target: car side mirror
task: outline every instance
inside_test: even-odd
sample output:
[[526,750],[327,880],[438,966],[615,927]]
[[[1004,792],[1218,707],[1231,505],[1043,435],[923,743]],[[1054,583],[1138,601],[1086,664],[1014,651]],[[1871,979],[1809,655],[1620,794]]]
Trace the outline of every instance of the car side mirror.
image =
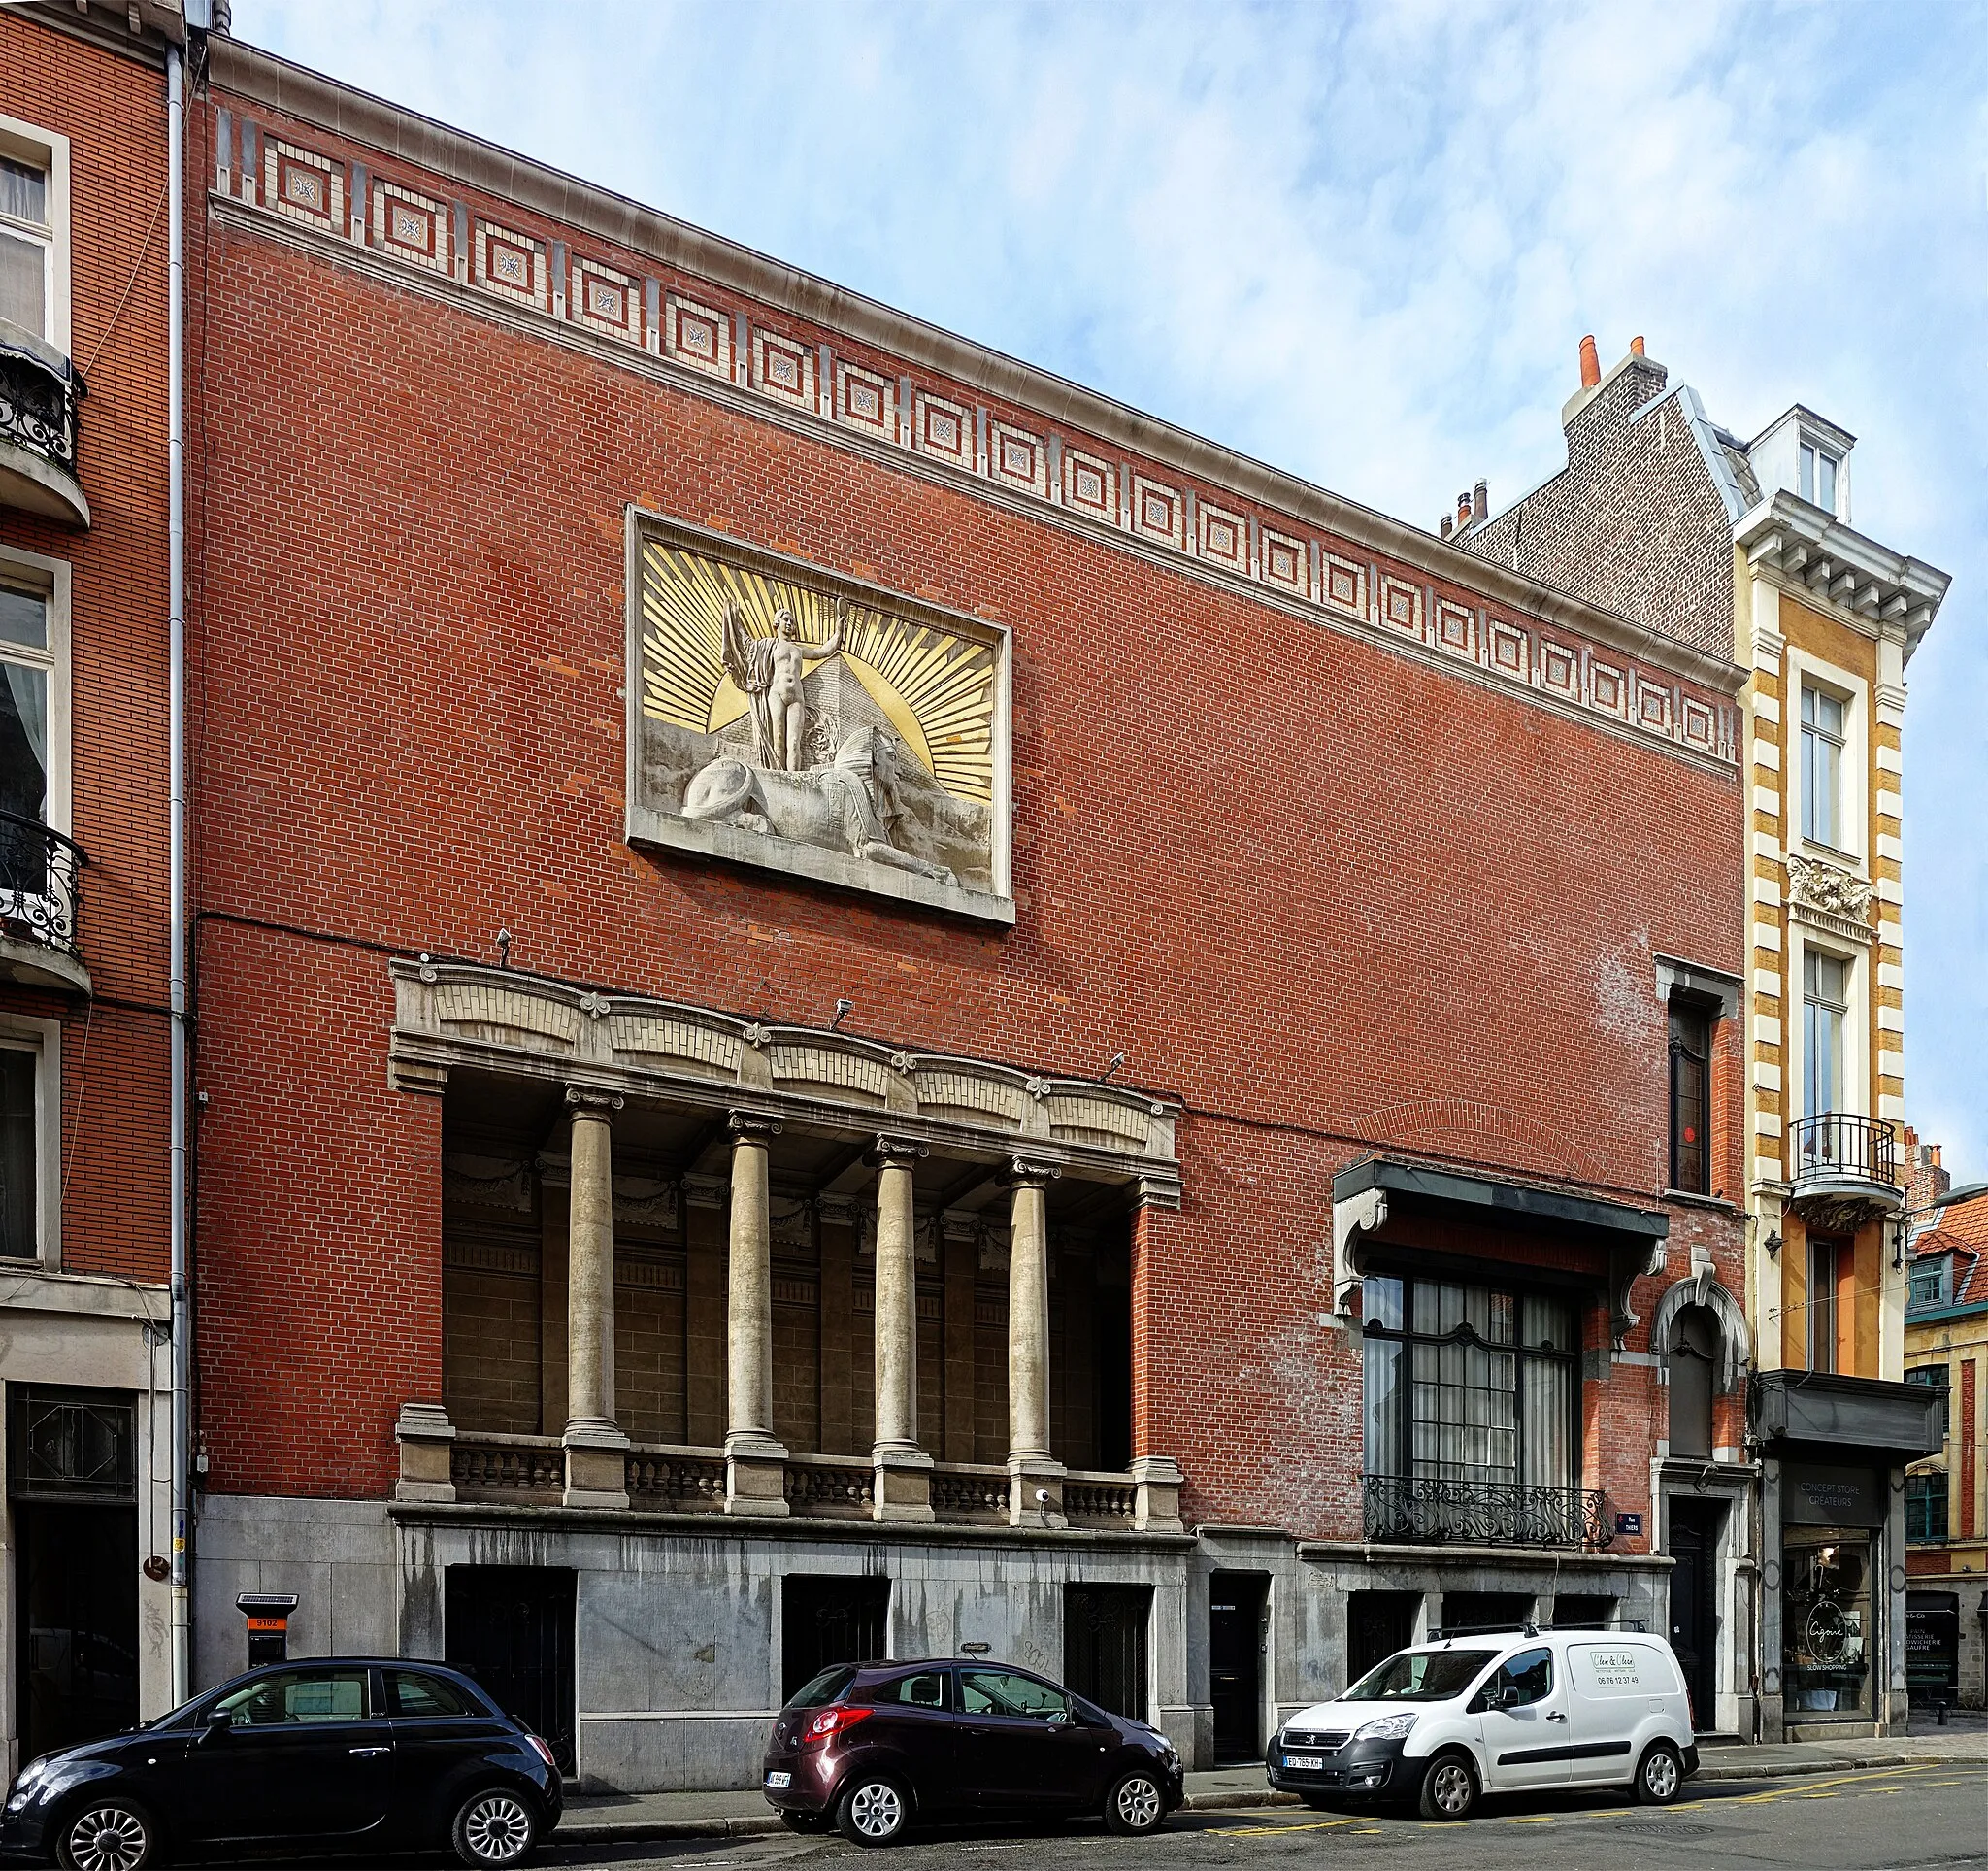
[[1500,1691],[1498,1697],[1498,1706],[1502,1709],[1511,1709],[1522,1706],[1523,1700],[1521,1689],[1515,1685],[1507,1685]]
[[208,1742],[225,1739],[232,1731],[234,1721],[233,1712],[223,1709],[216,1709],[209,1712],[205,1720],[205,1726],[200,1740]]

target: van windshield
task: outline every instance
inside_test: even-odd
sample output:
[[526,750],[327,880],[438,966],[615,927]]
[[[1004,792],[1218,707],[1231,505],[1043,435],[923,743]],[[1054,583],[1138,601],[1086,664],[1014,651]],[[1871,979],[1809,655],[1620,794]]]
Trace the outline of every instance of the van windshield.
[[1343,1692],[1340,1701],[1444,1701],[1464,1693],[1500,1653],[1486,1650],[1450,1650],[1431,1652],[1402,1652],[1387,1659]]

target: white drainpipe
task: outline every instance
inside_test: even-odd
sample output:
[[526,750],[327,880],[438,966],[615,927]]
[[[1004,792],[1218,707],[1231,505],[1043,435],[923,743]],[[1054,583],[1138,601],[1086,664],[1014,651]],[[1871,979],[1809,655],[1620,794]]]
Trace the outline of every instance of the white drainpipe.
[[170,1266],[172,1382],[171,1693],[175,1708],[192,1696],[190,1597],[188,1572],[191,1509],[190,1390],[192,1372],[192,1323],[188,1275],[188,1058],[186,957],[185,681],[184,656],[184,76],[180,49],[167,46],[169,165],[169,618],[170,1114]]

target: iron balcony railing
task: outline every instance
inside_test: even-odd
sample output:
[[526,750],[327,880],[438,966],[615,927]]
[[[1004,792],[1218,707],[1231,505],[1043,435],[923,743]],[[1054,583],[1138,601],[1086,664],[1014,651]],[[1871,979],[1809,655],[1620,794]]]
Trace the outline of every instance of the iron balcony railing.
[[1416,1544],[1448,1543],[1560,1548],[1605,1548],[1615,1534],[1607,1517],[1603,1491],[1490,1481],[1365,1474],[1363,1478],[1365,1536],[1369,1541]]
[[32,818],[0,809],[0,932],[81,959],[79,919],[82,870],[88,860],[84,851],[71,839]]
[[86,391],[83,380],[67,358],[17,328],[0,323],[0,439],[21,446],[74,477],[77,473],[79,407]]
[[1891,1121],[1844,1113],[1828,1113],[1795,1121],[1792,1130],[1793,1153],[1792,1180],[1797,1186],[1807,1181],[1854,1181],[1899,1187],[1896,1164],[1896,1127]]

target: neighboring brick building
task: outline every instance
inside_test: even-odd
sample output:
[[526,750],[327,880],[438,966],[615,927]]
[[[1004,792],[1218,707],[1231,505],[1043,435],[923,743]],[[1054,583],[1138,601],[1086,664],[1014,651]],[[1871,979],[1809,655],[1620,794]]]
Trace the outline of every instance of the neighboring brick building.
[[183,37],[177,9],[148,4],[126,10],[0,10],[0,1371],[7,1412],[0,1727],[10,1762],[162,1712],[171,1702],[169,1588],[140,1567],[170,1553],[168,852],[167,47]]
[[1911,1206],[1926,1221],[1912,1239],[1905,1316],[1905,1377],[1908,1383],[1929,1385],[1944,1392],[1943,1440],[1937,1453],[1909,1469],[1905,1484],[1910,1693],[1915,1704],[1988,1705],[1988,1195],[1955,1191],[1962,1199],[1945,1205],[1951,1180],[1939,1161],[1939,1146],[1920,1146],[1911,1153],[1925,1176],[1925,1196]]
[[[195,589],[201,1434],[211,1457],[197,1569],[203,1675],[240,1660],[239,1589],[297,1590],[297,1647],[455,1654],[506,1683],[592,1780],[631,1787],[749,1781],[768,1710],[826,1654],[991,1647],[1155,1719],[1196,1761],[1259,1752],[1269,1725],[1418,1629],[1519,1617],[1664,1618],[1670,1561],[1650,1554],[1652,1459],[1666,1406],[1649,1320],[1703,1299],[1705,1381],[1685,1411],[1707,1455],[1740,1444],[1740,1042],[1733,1019],[1696,1019],[1680,1103],[1670,1015],[1742,969],[1740,726],[1729,643],[1703,649],[1567,595],[974,345],[236,44],[216,42],[193,171],[212,186],[192,290],[206,455]],[[541,1664],[529,1692],[497,1654],[526,1634]],[[1705,1194],[1675,1196],[1677,1150]]]
[[[1923,1393],[1904,1385],[1905,1181],[1896,1131],[1904,1116],[1902,760],[1905,666],[1942,603],[1948,576],[1850,527],[1850,434],[1797,404],[1748,443],[1709,422],[1696,394],[1645,356],[1641,339],[1604,376],[1591,338],[1582,342],[1581,386],[1563,411],[1569,466],[1496,517],[1474,497],[1445,527],[1465,550],[1618,606],[1678,639],[1711,649],[1724,614],[1746,680],[1744,710],[1746,981],[1703,985],[1727,1020],[1745,1013],[1744,1170],[1731,1191],[1748,1212],[1752,1414],[1742,1461],[1659,1465],[1663,1540],[1679,1560],[1673,1594],[1690,1572],[1719,1583],[1693,1634],[1673,1611],[1673,1641],[1712,1642],[1758,1680],[1763,1737],[1902,1727],[1907,1721],[1905,1463],[1938,1444]],[[1659,1353],[1694,1362],[1684,1324],[1662,1320]]]

